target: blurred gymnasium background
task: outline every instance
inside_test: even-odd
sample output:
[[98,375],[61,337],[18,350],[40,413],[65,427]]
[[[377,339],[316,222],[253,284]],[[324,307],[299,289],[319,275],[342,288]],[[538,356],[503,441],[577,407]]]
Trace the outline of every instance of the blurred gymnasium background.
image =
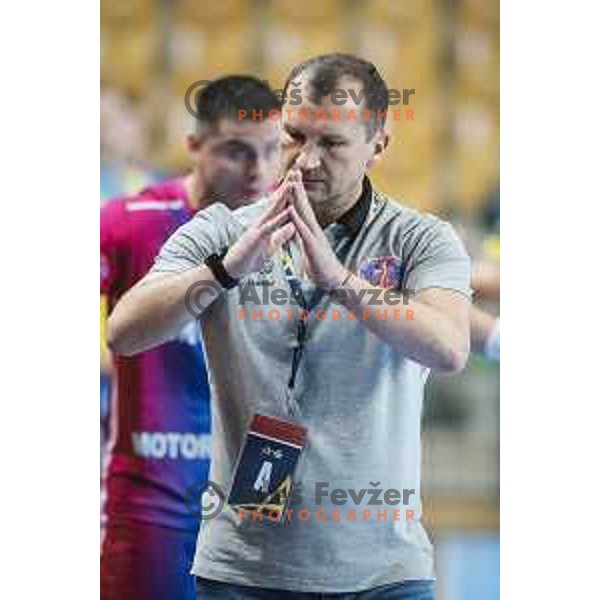
[[[251,73],[268,80],[273,88],[279,88],[292,65],[314,54],[344,50],[364,56],[378,65],[390,88],[415,90],[409,105],[414,111],[414,122],[390,121],[392,141],[387,155],[372,177],[380,188],[405,202],[451,220],[457,226],[483,278],[496,276],[499,260],[499,0],[217,0],[101,0],[101,202],[154,180],[187,168],[183,139],[194,123],[184,106],[184,92],[193,82],[230,73]],[[423,491],[427,524],[436,544],[440,600],[494,600],[499,598],[499,367],[474,354],[461,377],[433,377],[428,387],[423,426]],[[105,439],[109,426],[109,379],[101,379],[101,428]],[[495,294],[481,300],[494,315],[500,311]]]

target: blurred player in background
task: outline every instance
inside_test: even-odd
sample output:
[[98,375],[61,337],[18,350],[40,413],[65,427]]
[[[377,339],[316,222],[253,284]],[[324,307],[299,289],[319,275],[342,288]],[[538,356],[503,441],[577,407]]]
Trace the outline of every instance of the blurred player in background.
[[473,352],[479,352],[492,361],[500,361],[500,316],[496,317],[481,308],[481,304],[488,303],[498,304],[500,299],[499,239],[494,236],[485,243],[485,257],[474,265],[472,277],[472,287],[474,291],[474,299],[479,306],[473,306],[471,314],[471,348]]
[[500,362],[500,317],[495,315],[499,312],[500,284],[499,192],[499,188],[493,191],[487,203],[483,217],[477,227],[467,225],[456,218],[450,217],[473,260],[471,287],[473,291],[473,304],[471,310],[471,352],[480,354],[490,361]]
[[484,354],[487,359],[494,361],[500,361],[500,317],[496,318],[481,309],[473,306],[471,310],[471,351]]
[[[116,87],[102,84],[100,96],[100,153],[101,157],[100,176],[100,198],[101,204],[110,199],[132,194],[162,178],[159,172],[144,161],[144,157],[148,155],[148,120],[140,102]],[[103,324],[106,320],[106,306],[104,302],[101,306],[101,358],[100,381],[100,447],[101,465],[103,469],[106,458],[106,444],[109,427],[109,410],[111,387],[111,368],[110,359],[105,349]]]
[[[192,600],[195,596],[194,579],[190,574],[199,522],[186,508],[185,495],[191,485],[208,477],[210,441],[209,385],[197,325],[193,321],[178,337],[155,349],[132,358],[116,357],[109,453],[106,471],[105,533],[101,553],[101,596],[103,600]],[[109,201],[101,208],[101,302],[107,315],[120,297],[148,271],[154,258],[168,237],[199,210],[223,200],[232,209],[255,200],[272,185],[279,156],[280,122],[237,120],[238,110],[280,110],[280,103],[267,85],[249,76],[231,76],[214,81],[197,94],[197,130],[187,140],[193,167],[189,175],[152,185],[135,195]]]
[[100,197],[102,202],[115,197],[133,193],[161,179],[161,174],[144,160],[148,153],[148,124],[145,111],[139,101],[125,94],[120,90],[111,86],[102,86],[100,97],[100,111],[101,115],[100,142],[101,161],[100,178]]

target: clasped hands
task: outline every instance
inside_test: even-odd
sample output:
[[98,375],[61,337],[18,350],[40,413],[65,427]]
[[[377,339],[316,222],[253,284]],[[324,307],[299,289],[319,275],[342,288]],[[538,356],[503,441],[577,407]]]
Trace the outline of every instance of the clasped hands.
[[299,168],[292,168],[272,195],[268,206],[262,217],[243,234],[229,250],[223,260],[224,267],[232,277],[238,278],[260,270],[267,259],[279,252],[283,244],[293,239],[299,246],[303,259],[303,270],[316,286],[326,290],[338,289],[350,274],[334,253],[317,219],[308,199],[302,180],[302,176]]

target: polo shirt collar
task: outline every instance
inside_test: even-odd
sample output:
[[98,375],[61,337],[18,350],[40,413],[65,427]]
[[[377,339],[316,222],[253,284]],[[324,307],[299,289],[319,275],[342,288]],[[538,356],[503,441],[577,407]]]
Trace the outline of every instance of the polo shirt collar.
[[351,237],[355,236],[361,228],[365,222],[369,213],[372,197],[372,186],[369,177],[364,176],[361,195],[356,203],[345,213],[338,218],[337,223],[343,225]]

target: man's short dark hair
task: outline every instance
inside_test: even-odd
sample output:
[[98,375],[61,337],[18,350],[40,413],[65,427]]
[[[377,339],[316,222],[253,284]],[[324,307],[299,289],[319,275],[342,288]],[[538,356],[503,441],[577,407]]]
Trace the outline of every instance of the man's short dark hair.
[[231,75],[214,80],[197,92],[195,99],[197,128],[207,125],[213,127],[217,125],[221,119],[227,118],[239,120],[239,110],[246,110],[248,115],[254,111],[263,110],[263,120],[267,119],[269,111],[274,110],[281,111],[281,104],[278,98],[267,84],[254,77],[245,75]]
[[377,128],[383,127],[385,123],[389,102],[387,85],[374,64],[366,60],[350,54],[338,53],[331,53],[317,56],[295,66],[290,73],[284,85],[284,99],[287,95],[289,84],[294,81],[305,71],[309,71],[309,99],[316,104],[320,104],[322,98],[329,95],[338,85],[343,77],[352,78],[360,82],[365,90],[365,108],[372,111],[373,118],[366,120],[370,125],[370,137],[374,134]]

